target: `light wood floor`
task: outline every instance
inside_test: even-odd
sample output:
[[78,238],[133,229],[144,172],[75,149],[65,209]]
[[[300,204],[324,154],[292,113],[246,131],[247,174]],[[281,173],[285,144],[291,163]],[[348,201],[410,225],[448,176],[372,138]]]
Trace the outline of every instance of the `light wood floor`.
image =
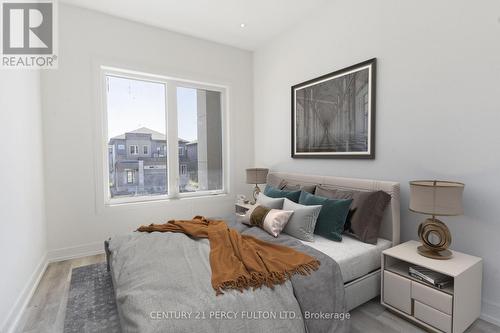
[[[16,332],[42,333],[46,332],[55,333],[63,331],[66,304],[72,268],[105,261],[104,254],[76,259],[68,260],[50,264],[47,269],[35,293],[21,319]],[[370,332],[377,333],[398,333],[402,332],[409,333],[426,332],[395,315],[380,305],[377,298],[351,311],[351,321],[352,333]],[[500,328],[482,320],[478,320],[466,332],[471,333],[500,333]]]
[[47,269],[42,278],[17,327],[16,332],[20,332],[41,333],[46,332],[55,333],[63,331],[66,306],[72,268],[78,267],[100,262],[105,261],[104,255],[92,256],[52,263],[48,265]]

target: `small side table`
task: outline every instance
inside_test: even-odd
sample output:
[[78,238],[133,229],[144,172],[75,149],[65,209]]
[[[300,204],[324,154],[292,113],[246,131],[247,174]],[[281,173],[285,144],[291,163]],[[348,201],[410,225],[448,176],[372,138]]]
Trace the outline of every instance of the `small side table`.
[[[382,252],[381,304],[391,310],[433,332],[462,333],[479,317],[481,308],[482,259],[456,251],[452,251],[453,257],[447,260],[438,260],[425,257],[418,254],[417,249],[420,243],[416,241],[409,241],[386,250]],[[417,265],[453,278],[453,284],[441,289],[420,281],[409,274],[409,267]]]
[[235,206],[235,214],[239,216],[245,215],[246,212],[252,207],[253,207],[253,204],[247,203],[236,203]]

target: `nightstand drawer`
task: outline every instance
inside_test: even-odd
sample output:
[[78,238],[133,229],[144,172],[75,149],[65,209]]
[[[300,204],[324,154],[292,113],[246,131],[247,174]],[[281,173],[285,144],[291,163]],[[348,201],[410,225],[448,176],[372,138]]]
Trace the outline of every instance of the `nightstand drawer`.
[[408,279],[396,274],[392,273],[388,271],[384,271],[384,280],[383,285],[384,289],[383,294],[383,298],[384,302],[406,313],[411,314],[411,281]]
[[413,299],[430,306],[447,314],[452,315],[452,308],[453,300],[451,295],[450,295],[417,282],[412,281],[412,289],[411,294]]
[[451,316],[444,313],[424,304],[414,300],[414,317],[442,331],[447,333],[451,332],[451,328],[452,318]]

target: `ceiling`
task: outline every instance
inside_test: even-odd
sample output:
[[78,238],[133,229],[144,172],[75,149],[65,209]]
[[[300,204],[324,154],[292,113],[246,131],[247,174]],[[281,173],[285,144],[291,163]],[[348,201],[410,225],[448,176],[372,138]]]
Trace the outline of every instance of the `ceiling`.
[[[106,13],[115,16],[170,30],[225,44],[249,50],[254,50],[274,37],[298,24],[303,20],[316,11],[321,10],[321,6],[329,0],[139,0],[59,0],[62,2]],[[244,29],[239,25],[245,24]]]

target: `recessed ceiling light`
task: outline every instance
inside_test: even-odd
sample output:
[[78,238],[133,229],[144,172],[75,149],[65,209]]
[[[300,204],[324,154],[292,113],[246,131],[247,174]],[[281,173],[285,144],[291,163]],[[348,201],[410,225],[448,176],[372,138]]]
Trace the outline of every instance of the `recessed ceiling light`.
[[240,26],[241,28],[245,28],[246,26],[246,24],[245,23],[241,23]]

